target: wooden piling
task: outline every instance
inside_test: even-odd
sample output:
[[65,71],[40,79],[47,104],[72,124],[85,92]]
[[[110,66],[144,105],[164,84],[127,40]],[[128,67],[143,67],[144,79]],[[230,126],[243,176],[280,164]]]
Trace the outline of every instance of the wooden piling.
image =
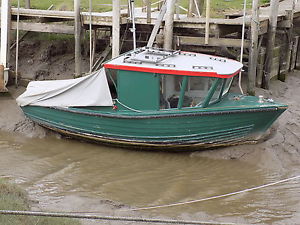
[[1,38],[0,59],[0,65],[3,65],[3,74],[1,71],[1,76],[0,80],[2,80],[0,88],[0,92],[4,92],[7,91],[6,87],[5,87],[8,81],[8,70],[9,66],[10,50],[10,35],[11,15],[11,8],[10,1],[8,0],[2,0],[1,3]]
[[81,54],[81,28],[80,9],[80,0],[74,0],[74,4],[75,22],[74,26],[75,36],[75,77],[77,77],[81,76],[82,71],[81,70],[81,63],[82,59]]
[[[283,70],[283,72],[278,74],[278,78],[279,80],[284,82],[286,80],[286,76],[287,74],[290,70],[291,62],[291,58],[293,43],[293,9],[291,10],[286,10],[288,21],[288,25],[286,33],[287,37],[286,38],[287,42],[286,46],[286,50],[285,63],[285,67]],[[293,6],[292,6],[294,9],[294,3]],[[294,0],[292,1],[294,2]]]
[[151,22],[151,1],[149,0],[144,0],[145,2],[146,7],[147,19],[147,23],[150,24]]
[[[288,40],[288,51],[286,57],[286,72],[292,71],[291,70],[291,61],[293,46],[293,23],[295,7],[295,0],[293,0],[292,7],[292,9],[287,11],[287,14],[289,22],[289,26],[287,34]],[[279,77],[280,80],[285,81],[286,77],[284,72],[283,77]]]
[[175,6],[176,0],[167,0],[167,8],[165,21],[164,32],[164,48],[169,50],[172,49],[173,39],[173,24],[174,20]]
[[176,16],[175,14],[175,19],[178,20],[180,19],[180,15],[179,17],[180,13],[180,6],[179,8],[180,4],[180,0],[176,0],[176,7],[175,12]]
[[267,45],[266,54],[265,73],[262,85],[263,88],[268,89],[269,89],[269,86],[272,68],[273,63],[273,59],[274,53],[273,53],[275,45],[276,32],[277,26],[277,21],[279,4],[279,0],[271,0],[270,5],[269,24],[267,36],[268,36],[267,41],[268,39]]
[[31,6],[30,0],[25,0],[25,8],[28,8],[28,10]]
[[258,57],[258,44],[259,16],[259,0],[253,0],[252,3],[252,8],[251,29],[251,36],[250,53],[249,60],[248,77],[248,81],[247,90],[248,94],[253,95],[255,95],[255,89],[254,91],[256,80],[257,59]]
[[2,65],[0,65],[0,93],[2,92],[6,92],[8,91],[6,87],[6,84],[4,76],[4,66]]
[[194,1],[195,0],[189,0],[188,10],[187,15],[188,17],[192,17],[193,15]]
[[293,39],[293,44],[291,56],[291,63],[290,70],[293,71],[294,71],[295,67],[296,69],[296,64],[297,56],[299,45],[299,36],[295,36]]
[[190,17],[194,16],[192,15],[202,16],[204,11],[204,6],[205,0],[190,0],[189,3],[187,16]]
[[120,52],[120,0],[113,0],[113,16],[112,21],[113,19],[112,30],[112,56],[113,58],[118,56]]
[[209,37],[209,28],[210,24],[209,26],[210,14],[210,0],[206,0],[206,17],[205,32],[205,45],[208,45]]

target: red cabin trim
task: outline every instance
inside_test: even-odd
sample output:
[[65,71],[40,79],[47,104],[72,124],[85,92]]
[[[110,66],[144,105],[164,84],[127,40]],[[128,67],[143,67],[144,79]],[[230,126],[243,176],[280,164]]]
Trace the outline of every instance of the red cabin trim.
[[215,72],[203,72],[189,71],[179,70],[163,69],[159,68],[139,67],[135,66],[119,65],[112,64],[106,63],[108,64],[104,64],[104,67],[108,69],[126,70],[133,71],[144,72],[155,73],[166,74],[177,75],[196,76],[216,77],[219,78],[230,78],[236,75],[241,71],[239,70],[232,74],[218,74]]

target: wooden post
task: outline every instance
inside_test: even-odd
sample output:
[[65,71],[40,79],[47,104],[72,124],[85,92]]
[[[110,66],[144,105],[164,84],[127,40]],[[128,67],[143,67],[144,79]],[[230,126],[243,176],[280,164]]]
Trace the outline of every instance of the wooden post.
[[175,6],[176,0],[167,0],[167,8],[165,21],[164,34],[164,48],[168,50],[170,50],[172,49],[173,39],[173,24],[174,20]]
[[179,17],[180,13],[180,6],[179,8],[180,4],[180,0],[176,0],[176,11],[175,9],[176,13],[176,20],[179,20],[180,19],[180,15]]
[[[288,50],[286,58],[286,70],[287,72],[291,70],[291,59],[293,44],[293,22],[295,7],[295,0],[293,0],[292,7],[292,9],[287,11],[287,14],[290,21],[290,27],[289,27],[287,35],[288,35]],[[285,79],[285,75],[284,78],[281,80],[284,81]]]
[[25,8],[28,8],[28,10],[31,6],[30,0],[25,0]]
[[92,0],[89,0],[89,32],[90,50],[89,48],[90,52],[89,51],[90,55],[90,64],[89,73],[92,73],[93,60],[92,56],[93,52],[93,38],[92,21]]
[[0,92],[4,92],[7,91],[6,87],[5,87],[8,81],[8,70],[9,66],[10,46],[10,27],[11,21],[10,23],[11,13],[10,0],[2,0],[1,3],[1,37],[0,58],[0,65],[3,65],[0,75]]
[[147,23],[151,23],[151,1],[149,0],[143,0],[143,5],[142,12],[146,12],[147,16]]
[[151,22],[151,1],[150,0],[146,0],[146,5],[147,19],[147,23],[150,24]]
[[112,34],[112,56],[113,58],[118,56],[120,51],[120,0],[113,0],[113,17]]
[[277,25],[277,18],[278,14],[279,0],[271,0],[270,6],[269,23],[268,34],[268,38],[266,54],[265,73],[262,85],[264,89],[269,89],[269,85],[272,68],[273,62],[274,53],[273,52],[275,46],[275,42]]
[[93,30],[93,34],[92,37],[93,35],[92,46],[92,61],[91,59],[92,65],[94,65],[94,61],[96,49],[97,37],[97,30],[95,30],[97,29]]
[[75,28],[75,77],[77,77],[81,76],[82,71],[81,70],[81,63],[82,59],[81,54],[81,27],[80,8],[80,0],[74,0],[74,4],[75,22],[74,26]]
[[255,89],[254,91],[256,80],[257,59],[258,57],[258,40],[259,20],[259,0],[253,0],[252,3],[252,7],[251,28],[251,35],[250,54],[249,59],[248,80],[248,85],[247,90],[248,94],[253,95],[255,95]]
[[299,44],[299,36],[295,36],[293,39],[293,44],[291,58],[291,63],[290,70],[293,71],[294,71],[294,70],[296,67],[296,62],[298,50]]
[[206,17],[205,32],[205,45],[208,45],[209,37],[209,27],[210,11],[210,0],[206,0]]
[[198,7],[200,12],[200,16],[201,14],[201,17],[204,12],[204,10],[205,0],[198,0],[198,3],[199,7]]
[[283,70],[279,72],[278,77],[279,80],[284,82],[286,78],[287,73],[290,71],[291,61],[291,56],[293,44],[293,10],[286,10],[287,16],[289,22],[289,26],[286,33],[287,35],[286,43],[284,46],[286,47],[286,51],[285,62],[286,62],[285,67]]
[[146,8],[147,4],[147,0],[142,0],[142,12],[146,12],[147,10],[147,6]]
[[187,15],[188,17],[192,17],[193,15],[194,1],[195,0],[189,0],[188,12]]

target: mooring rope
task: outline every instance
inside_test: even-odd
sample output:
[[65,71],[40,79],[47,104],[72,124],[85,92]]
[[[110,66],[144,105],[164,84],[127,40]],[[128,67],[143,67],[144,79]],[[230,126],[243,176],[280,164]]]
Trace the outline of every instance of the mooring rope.
[[134,109],[124,104],[117,99],[115,99],[113,100],[119,103],[119,104],[128,109],[135,112],[142,113],[142,111]]
[[[6,210],[0,210],[0,214],[5,215],[14,215],[33,216],[54,217],[58,217],[78,219],[104,220],[115,221],[137,222],[150,223],[178,224],[191,224],[205,225],[207,224],[216,225],[235,224],[233,223],[212,222],[202,221],[198,221],[176,220],[168,219],[146,218],[123,217],[113,216],[91,215],[87,213],[94,214],[99,214],[99,212],[46,212],[28,211]],[[274,182],[234,192],[216,196],[209,197],[201,199],[182,202],[165,205],[160,205],[133,209],[121,210],[119,211],[134,211],[145,210],[169,207],[183,205],[221,198],[235,195],[268,187],[300,178],[300,174],[296,176]]]
[[[243,11],[243,16],[242,31],[241,46],[240,53],[241,51],[240,56],[240,63],[243,63],[243,57],[244,47],[245,31],[245,26],[246,20],[245,22],[246,14],[246,10],[247,0],[244,0]],[[244,94],[242,87],[242,68],[241,71],[239,73],[239,78],[238,83],[241,94]]]
[[71,213],[67,213],[47,212],[23,211],[5,210],[0,210],[0,214],[7,215],[33,216],[52,217],[70,218],[75,219],[86,219],[97,220],[116,221],[137,222],[150,223],[154,223],[159,224],[157,223],[170,224],[187,224],[206,225],[210,224],[211,225],[234,225],[234,223],[230,223],[199,221],[175,220],[167,219],[145,218],[123,217],[111,216],[89,215],[83,215]]
[[214,196],[200,199],[196,200],[192,200],[188,201],[175,203],[163,205],[161,205],[146,207],[137,208],[122,210],[120,211],[137,211],[154,209],[172,207],[177,206],[184,205],[201,202],[209,200],[221,198],[235,195],[239,194],[256,190],[272,186],[282,183],[286,182],[300,178],[300,175],[299,175],[297,176],[296,176],[278,181],[262,185],[251,188],[246,189],[230,193]]

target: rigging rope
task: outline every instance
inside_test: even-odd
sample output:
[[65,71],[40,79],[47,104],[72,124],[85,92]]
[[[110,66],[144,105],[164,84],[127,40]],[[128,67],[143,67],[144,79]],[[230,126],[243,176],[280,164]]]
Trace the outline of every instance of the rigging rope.
[[115,99],[113,100],[119,103],[119,104],[128,109],[135,112],[142,113],[142,111],[134,109],[124,104],[117,99]]
[[[0,210],[0,214],[7,215],[19,215],[34,216],[57,217],[71,218],[84,219],[101,220],[120,221],[140,222],[147,223],[154,223],[177,224],[207,224],[214,225],[235,224],[233,223],[212,222],[202,221],[197,221],[175,220],[150,218],[144,218],[122,217],[113,216],[91,215],[86,214],[89,213],[93,213],[95,214],[99,212],[40,212],[30,211]],[[138,208],[126,210],[119,210],[122,211],[134,211],[152,209],[160,208],[164,208],[174,206],[189,204],[199,202],[225,197],[232,196],[238,194],[260,189],[282,183],[286,182],[300,178],[300,174],[296,176],[274,182],[246,189],[239,191],[221,195],[200,199],[166,205],[154,206],[150,207]]]
[[[246,12],[246,8],[247,0],[244,0],[243,14],[243,18],[242,33],[241,50],[240,58],[240,62],[243,63],[243,53],[244,47],[245,31],[245,22]],[[241,79],[242,73],[242,69],[239,74],[239,88],[242,94],[244,94],[241,83],[242,77]]]
[[243,190],[230,193],[219,195],[205,198],[196,200],[192,200],[184,202],[173,203],[171,204],[161,205],[146,207],[136,208],[132,209],[122,210],[120,211],[137,211],[154,209],[172,207],[177,206],[184,205],[201,202],[209,200],[221,198],[236,195],[242,193],[248,192],[260,189],[278,184],[293,180],[300,178],[300,175],[297,176],[285,179],[267,184],[262,185],[251,188],[245,189]]

